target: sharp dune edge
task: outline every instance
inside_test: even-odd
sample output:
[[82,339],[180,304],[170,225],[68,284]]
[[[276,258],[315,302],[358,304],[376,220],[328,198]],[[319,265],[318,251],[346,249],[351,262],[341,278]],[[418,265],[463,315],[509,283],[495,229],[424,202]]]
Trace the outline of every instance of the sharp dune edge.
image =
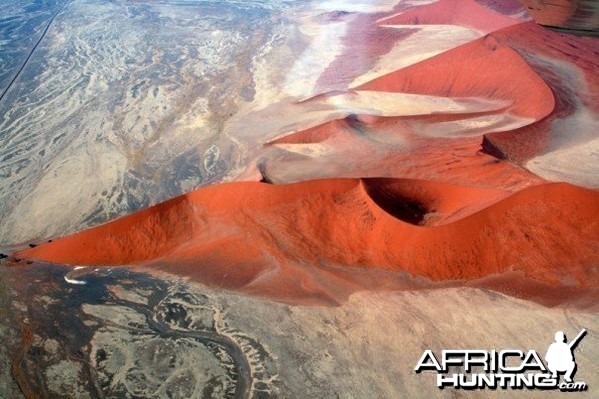
[[481,97],[507,101],[509,105],[503,111],[522,117],[538,120],[546,116],[553,110],[554,104],[552,92],[545,83],[515,51],[499,42],[492,35],[443,53],[422,62],[381,77],[358,87],[358,90],[370,90],[425,94],[452,97]]
[[431,4],[409,10],[403,13],[379,20],[380,25],[405,25],[409,24],[426,25],[442,24],[455,25],[464,25],[478,30],[482,32],[487,33],[517,24],[519,21],[515,19],[495,12],[483,6],[472,0],[441,0]]
[[[309,295],[312,289],[305,286],[297,265],[309,265],[314,268],[342,265],[403,271],[435,281],[450,280],[471,280],[508,271],[520,271],[540,283],[556,285],[565,283],[583,288],[597,284],[596,263],[599,226],[595,217],[599,204],[599,193],[566,184],[545,184],[532,187],[508,196],[500,191],[475,189],[431,182],[394,179],[334,179],[277,186],[260,183],[231,183],[202,189],[104,225],[17,253],[17,257],[74,265],[148,265],[228,288],[255,291],[282,300]],[[483,209],[479,209],[481,203],[489,204]]]

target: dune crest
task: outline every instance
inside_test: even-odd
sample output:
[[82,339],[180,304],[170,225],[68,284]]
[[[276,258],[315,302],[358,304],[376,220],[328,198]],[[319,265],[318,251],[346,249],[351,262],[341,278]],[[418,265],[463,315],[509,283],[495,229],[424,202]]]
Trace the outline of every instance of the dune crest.
[[496,12],[481,5],[473,0],[440,0],[431,4],[421,6],[396,15],[384,18],[378,21],[380,25],[429,25],[442,24],[466,26],[487,33],[520,23],[522,21]]
[[411,66],[378,78],[355,88],[359,90],[371,90],[433,95],[451,97],[478,97],[512,102],[506,111],[518,116],[539,120],[551,112],[554,106],[553,96],[550,89],[519,54],[493,37],[489,36],[456,48]]
[[599,193],[566,184],[547,184],[531,187],[511,195],[499,191],[473,189],[431,182],[396,179],[332,179],[277,186],[260,183],[233,183],[205,188],[118,220],[17,253],[16,257],[74,265],[113,265],[126,264],[156,268],[227,288],[247,290],[269,296],[307,296],[311,292],[326,293],[327,280],[327,267],[347,266],[401,271],[435,281],[456,280],[467,281],[503,272],[522,271],[528,277],[545,284],[573,284],[581,288],[596,284],[597,241],[599,229],[595,216],[599,201]]

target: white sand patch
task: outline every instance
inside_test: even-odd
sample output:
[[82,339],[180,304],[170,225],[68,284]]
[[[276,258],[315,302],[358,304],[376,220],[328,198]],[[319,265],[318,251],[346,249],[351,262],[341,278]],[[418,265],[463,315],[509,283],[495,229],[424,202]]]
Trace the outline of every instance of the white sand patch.
[[329,0],[322,2],[315,2],[314,6],[323,11],[342,11],[351,12],[370,13],[387,12],[391,11],[401,0]]
[[324,145],[316,143],[304,144],[294,144],[285,143],[281,144],[277,144],[277,147],[286,150],[286,151],[302,155],[309,157],[314,158],[322,157],[334,152],[333,148],[329,146]]
[[559,181],[566,182],[589,188],[595,189],[599,189],[599,138],[567,148],[555,150],[544,155],[533,158],[526,163],[525,167],[535,174],[545,179],[552,181]]
[[64,279],[67,283],[77,285],[84,285],[87,283],[84,281],[78,280],[67,278],[69,277],[64,276]]
[[381,116],[401,116],[424,115],[435,113],[470,113],[494,111],[504,108],[510,104],[508,102],[481,98],[454,98],[415,94],[372,91],[357,91],[344,93],[327,98],[326,103],[333,106],[342,113],[353,114],[365,114]]
[[321,25],[313,24],[306,24],[301,26],[301,31],[312,39],[310,44],[294,64],[287,77],[283,86],[282,91],[286,94],[293,97],[307,98],[313,95],[316,82],[329,65],[343,52],[343,46],[341,40],[345,34],[347,27],[347,21],[340,21]]
[[599,188],[599,137],[597,137],[597,127],[599,123],[599,116],[580,104],[575,113],[564,118],[553,121],[551,125],[552,133],[550,147],[547,152],[528,161],[525,167],[539,176],[551,181],[563,181],[589,188]]
[[433,124],[428,124],[424,123],[417,129],[420,134],[435,137],[467,137],[480,135],[495,132],[502,132],[517,129],[535,122],[535,119],[519,117],[508,113],[501,113],[499,114],[487,115],[469,118],[453,121],[442,122]]
[[376,78],[417,63],[482,37],[482,33],[476,31],[468,28],[452,25],[429,25],[425,26],[403,25],[385,25],[384,28],[393,28],[400,29],[407,28],[419,30],[405,39],[398,42],[390,52],[380,57],[371,69],[364,74],[356,78],[349,87],[357,87]]

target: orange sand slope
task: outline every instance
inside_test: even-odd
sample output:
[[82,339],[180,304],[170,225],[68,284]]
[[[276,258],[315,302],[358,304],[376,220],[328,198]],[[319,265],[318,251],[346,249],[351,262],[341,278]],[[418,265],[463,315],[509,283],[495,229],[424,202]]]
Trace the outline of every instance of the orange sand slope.
[[414,8],[406,12],[379,20],[380,25],[406,25],[410,24],[421,25],[441,24],[460,25],[472,28],[487,33],[519,23],[519,20],[502,15],[482,6],[473,0],[439,0],[438,2]]
[[[491,108],[473,104],[451,112],[435,111],[441,105],[430,103],[430,114],[418,114],[422,109],[414,109],[413,116],[409,115],[409,105],[404,106],[405,116],[387,117],[385,124],[394,121],[393,135],[410,134],[437,137],[456,137],[475,136],[483,133],[508,131],[541,120],[553,111],[555,104],[551,89],[546,84],[518,53],[489,36],[446,52],[411,66],[380,77],[360,86],[352,92],[322,94],[307,101],[324,102],[346,97],[358,97],[363,93],[378,93],[382,96],[387,92],[435,96],[439,98],[468,99],[482,99],[504,105]],[[323,141],[348,128],[348,121],[334,120],[275,139],[271,144],[294,143],[314,143]],[[378,118],[360,115],[360,121],[369,125],[369,131],[376,133],[382,130]],[[357,116],[350,114],[349,119]]]
[[493,36],[487,36],[419,63],[381,77],[358,87],[357,90],[368,90],[424,94],[452,97],[479,97],[505,101],[509,104],[505,111],[521,117],[539,120],[551,112],[554,106],[553,96],[548,86],[530,67],[518,53],[497,41]]
[[[599,76],[596,72],[599,67],[599,40],[593,38],[559,34],[540,27],[530,21],[492,34],[498,40],[521,54],[527,54],[530,65],[552,90],[555,101],[555,107],[552,113],[542,120],[515,130],[497,133],[491,133],[486,136],[486,145],[490,152],[500,157],[522,165],[529,159],[555,149],[583,145],[595,136],[596,129],[590,123],[587,129],[584,123],[573,124],[576,128],[568,128],[559,120],[576,119],[578,115],[595,114],[599,112]],[[593,133],[585,133],[589,129]]]
[[536,22],[542,25],[572,30],[591,32],[596,31],[599,26],[599,11],[596,5],[596,0],[520,0],[527,10],[530,15],[534,18]]
[[[312,267],[342,265],[405,271],[434,280],[462,279],[468,280],[506,271],[523,271],[528,277],[550,284],[568,283],[583,287],[597,285],[596,266],[599,262],[599,224],[595,215],[599,205],[599,193],[563,183],[547,184],[531,187],[505,198],[505,193],[489,190],[479,190],[431,182],[395,179],[332,179],[277,186],[260,183],[233,183],[205,188],[104,225],[17,253],[17,257],[74,265],[109,265],[154,263],[176,273],[205,280],[205,268],[210,268],[212,282],[227,275],[232,279],[223,285],[241,288],[263,283],[267,286],[275,279],[286,279],[285,273],[292,265],[303,264]],[[481,203],[489,204],[485,209],[479,209]]]

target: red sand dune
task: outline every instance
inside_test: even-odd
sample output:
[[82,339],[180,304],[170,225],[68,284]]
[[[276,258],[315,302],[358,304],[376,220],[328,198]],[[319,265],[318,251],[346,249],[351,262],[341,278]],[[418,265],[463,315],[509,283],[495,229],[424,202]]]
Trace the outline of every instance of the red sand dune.
[[534,18],[536,22],[542,25],[555,26],[561,26],[566,24],[575,14],[577,7],[577,0],[553,0],[549,1],[537,0],[520,0],[526,7],[528,13]]
[[[529,55],[529,65],[551,88],[555,98],[555,107],[552,113],[538,122],[512,131],[492,133],[485,136],[485,150],[499,157],[522,165],[531,158],[544,153],[556,138],[564,142],[564,132],[560,129],[555,130],[552,126],[556,120],[570,116],[583,106],[592,112],[599,113],[599,76],[596,72],[599,68],[599,41],[592,38],[559,34],[538,26],[533,22],[528,22],[493,33],[493,36],[523,55]],[[574,72],[576,80],[572,82],[572,77],[567,75],[566,63],[570,65],[569,70]],[[576,135],[569,134],[570,145],[576,144]],[[530,54],[536,54],[533,59]]]
[[[432,138],[409,134],[410,129],[403,118],[363,118],[359,115],[320,125],[315,128],[289,135],[276,140],[273,144],[298,144],[316,142],[337,149],[340,145],[349,146],[351,153],[345,147],[333,156],[334,168],[323,169],[323,178],[346,177],[390,177],[437,181],[456,185],[509,191],[514,192],[530,186],[544,183],[545,181],[525,170],[508,162],[502,162],[493,156],[481,153],[481,137],[451,138]],[[271,155],[261,163],[261,169],[271,182],[278,184],[304,180],[308,177],[301,174],[314,161],[282,150],[281,155]],[[376,153],[375,147],[363,140],[365,134],[375,139],[381,138],[392,142],[383,142],[379,145],[385,148],[385,154]],[[290,182],[285,172],[290,169],[299,171]],[[399,148],[394,147],[392,140],[399,130],[400,141]],[[272,145],[273,152],[277,150],[277,145]],[[402,143],[405,141],[409,143],[406,148]]]
[[403,13],[379,20],[380,25],[407,25],[411,24],[418,25],[446,24],[463,26],[472,28],[487,33],[513,25],[520,23],[521,21],[495,12],[479,4],[473,0],[438,0],[440,1],[414,8]]
[[[553,141],[554,136],[563,136],[561,131],[552,131],[553,121],[571,115],[581,106],[587,107],[593,112],[599,112],[599,75],[595,73],[599,66],[596,55],[599,51],[599,41],[591,38],[559,34],[540,27],[533,22],[524,22],[495,32],[484,39],[461,47],[365,84],[357,89],[397,91],[444,96],[476,96],[506,99],[515,103],[509,110],[519,115],[534,118],[538,122],[518,129],[486,134],[483,144],[485,151],[501,159],[508,159],[521,165],[533,157],[543,154]],[[337,120],[274,140],[272,144],[320,142],[350,131],[348,121]],[[419,123],[432,124],[475,115],[434,115],[422,117],[399,118],[395,122],[395,133],[413,130]],[[584,79],[573,86],[571,77],[564,76],[564,61],[581,72]],[[496,40],[501,51],[492,51]],[[576,144],[572,136],[570,144]]]
[[[370,90],[457,97],[476,97],[503,101],[510,104],[503,109],[488,112],[447,114],[435,113],[428,115],[393,117],[381,117],[370,115],[352,115],[280,137],[268,144],[296,144],[321,143],[334,149],[341,143],[355,143],[354,147],[362,152],[369,148],[360,136],[366,135],[372,139],[391,143],[386,145],[389,155],[373,163],[371,171],[365,170],[363,158],[353,156],[360,160],[361,174],[352,173],[353,163],[347,163],[347,170],[336,169],[336,176],[389,176],[432,180],[479,187],[507,189],[513,191],[531,184],[538,184],[541,180],[508,163],[497,163],[494,159],[477,153],[481,145],[480,131],[474,131],[473,137],[423,137],[423,132],[438,124],[495,114],[509,114],[538,121],[527,127],[505,133],[520,153],[535,155],[537,150],[544,145],[545,134],[534,134],[535,127],[554,111],[555,100],[551,89],[518,53],[502,43],[508,39],[502,34],[498,41],[491,36],[459,47],[411,66],[386,75],[360,86],[357,90]],[[272,182],[286,181],[277,177],[277,170],[286,168],[283,161],[266,159],[264,163]],[[495,156],[504,156],[492,146],[487,139],[485,149]],[[292,154],[282,154],[287,160],[302,159]],[[307,101],[320,101],[331,93],[317,96]],[[393,147],[393,139],[399,143],[397,147]],[[509,29],[515,29],[526,24],[521,24]]]
[[[481,137],[443,138],[422,137],[411,132],[411,118],[391,118],[354,115],[340,120],[336,120],[302,131],[288,135],[274,141],[269,147],[272,151],[261,162],[260,170],[267,180],[276,184],[305,180],[310,177],[310,166],[315,160],[277,148],[279,144],[294,144],[317,143],[337,151],[324,161],[320,178],[351,177],[388,177],[427,180],[477,188],[515,192],[530,186],[545,183],[545,181],[525,170],[508,162],[502,162],[494,157],[481,152]],[[287,174],[289,170],[299,171],[291,177]],[[396,136],[399,141],[398,147],[392,143]],[[382,142],[373,144],[371,140],[380,140]],[[382,153],[377,149],[382,147],[386,152]]]
[[317,143],[325,141],[329,139],[338,138],[344,133],[352,134],[351,118],[343,118],[341,119],[337,119],[297,132],[292,133],[281,137],[270,142],[267,144],[294,144]]
[[596,5],[596,0],[521,0],[522,4],[525,5],[528,12],[535,20],[539,24],[547,26],[580,31],[595,32],[599,26],[599,10]]
[[[566,184],[545,184],[529,188],[505,198],[503,193],[421,181],[390,179],[332,179],[277,186],[260,183],[232,183],[205,188],[104,225],[17,253],[15,257],[76,265],[110,265],[131,264],[146,265],[228,288],[239,289],[281,299],[300,298],[311,292],[326,292],[326,288],[316,289],[311,285],[328,283],[317,278],[308,283],[307,275],[317,275],[330,267],[379,268],[404,272],[438,281],[458,279],[470,280],[502,272],[519,271],[542,283],[555,284],[565,283],[583,287],[597,285],[599,223],[595,215],[599,206],[599,193]],[[442,225],[425,226],[430,216],[448,219],[457,212],[461,218]],[[479,209],[481,203],[489,204],[485,209]]]
[[[520,54],[526,57],[531,68],[537,72],[538,56],[548,58],[552,61],[560,61],[571,65],[580,71],[588,85],[588,89],[577,93],[581,98],[585,106],[593,107],[594,111],[599,112],[599,76],[596,72],[599,67],[599,41],[595,38],[557,33],[537,25],[533,22],[527,22],[492,33],[491,36]],[[538,73],[543,73],[543,68]]]
[[509,101],[512,105],[505,110],[521,117],[532,118],[537,121],[553,111],[554,101],[551,90],[518,53],[495,39],[493,36],[488,36],[408,67],[378,78],[356,88],[358,90],[366,90],[420,94],[453,97],[480,97],[490,99]]
[[[491,36],[459,47],[411,66],[380,77],[355,89],[431,95],[442,97],[475,97],[503,101],[510,104],[503,109],[488,112],[452,114],[433,113],[429,115],[402,117],[378,117],[366,115],[352,115],[343,119],[333,120],[317,126],[276,139],[269,144],[291,144],[314,143],[337,139],[342,136],[349,138],[358,124],[372,134],[387,135],[410,135],[417,136],[427,126],[468,118],[503,113],[538,121],[550,114],[554,110],[555,102],[553,93],[547,85],[519,54]],[[438,153],[442,153],[444,149],[451,150],[447,145],[439,145],[437,141],[429,139],[425,142],[417,137],[410,137],[413,155],[424,156],[417,150],[419,142],[424,146],[434,145],[439,147]],[[524,136],[518,138],[520,148],[539,148],[535,141],[539,135]],[[318,101],[329,95],[338,93],[318,95],[307,101]],[[401,153],[395,160],[395,165],[401,169]],[[458,148],[462,147],[467,140],[451,144]],[[480,138],[474,138],[478,146]],[[527,139],[533,143],[527,144]]]

